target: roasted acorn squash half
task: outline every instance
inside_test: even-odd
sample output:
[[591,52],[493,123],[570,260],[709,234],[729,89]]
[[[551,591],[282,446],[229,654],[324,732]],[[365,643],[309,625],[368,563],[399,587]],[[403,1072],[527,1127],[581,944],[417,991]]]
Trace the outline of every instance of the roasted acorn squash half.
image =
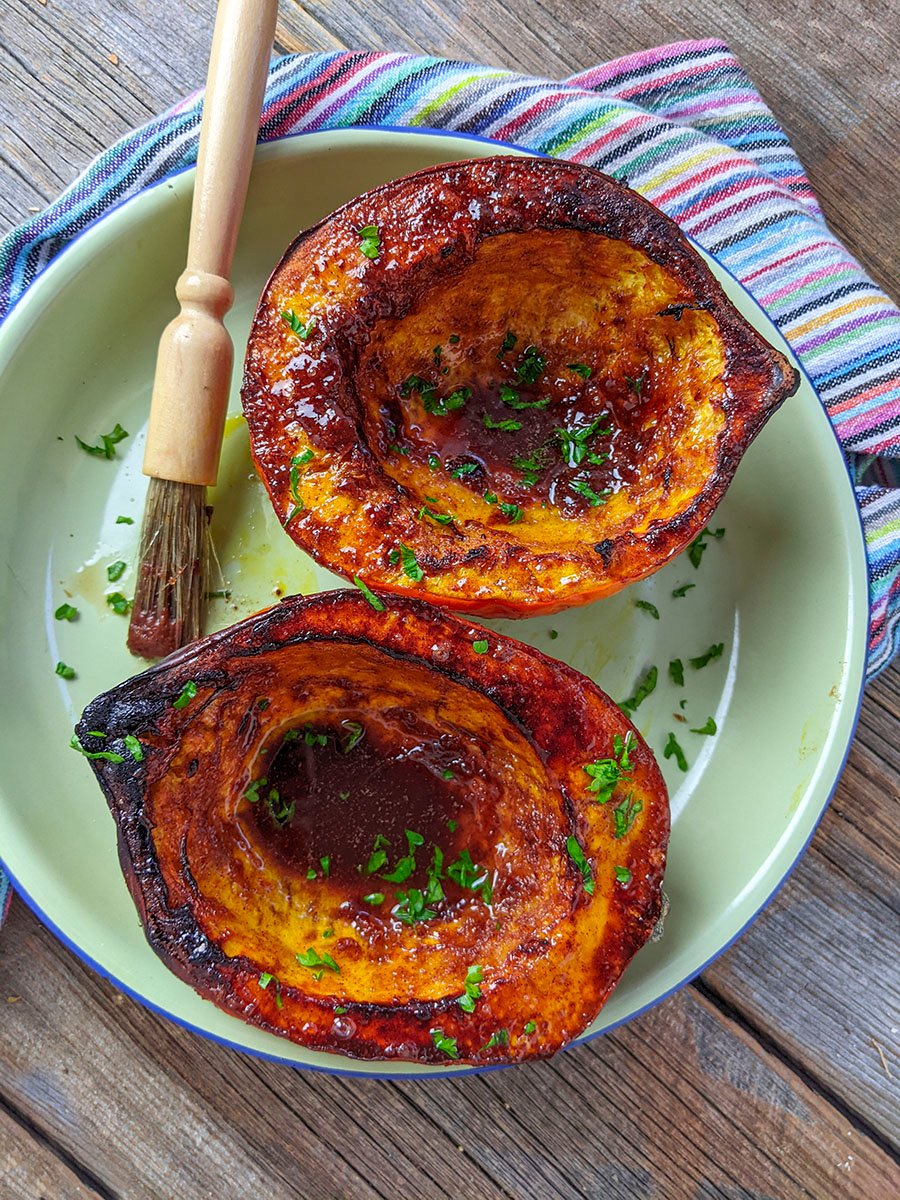
[[117,823],[121,864],[151,945],[174,972],[223,1009],[305,1046],[360,1057],[437,1063],[514,1061],[552,1054],[586,1029],[658,919],[669,821],[666,787],[650,751],[618,707],[591,681],[539,651],[415,600],[386,597],[379,612],[360,593],[334,592],[284,603],[201,641],[91,702],[76,732],[91,761]]
[[674,223],[634,192],[591,168],[555,160],[499,157],[434,167],[378,188],[345,205],[294,241],[267,284],[253,324],[245,366],[243,401],[254,458],[277,513],[297,544],[330,569],[394,592],[414,592],[439,604],[481,615],[525,615],[564,608],[607,595],[655,571],[702,531],[753,437],[799,380],[791,365],[746,323]]

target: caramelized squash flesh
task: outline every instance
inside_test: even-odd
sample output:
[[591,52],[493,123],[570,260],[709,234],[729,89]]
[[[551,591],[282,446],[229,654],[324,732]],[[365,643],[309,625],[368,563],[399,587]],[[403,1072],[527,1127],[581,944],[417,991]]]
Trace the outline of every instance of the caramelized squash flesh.
[[[668,827],[667,792],[651,754],[620,710],[591,682],[539,652],[411,600],[395,600],[379,614],[357,593],[292,600],[193,646],[92,702],[77,731],[87,749],[124,750],[123,762],[92,760],[118,825],[121,861],[151,944],[169,966],[202,994],[247,1021],[311,1047],[362,1057],[445,1063],[510,1061],[553,1054],[587,1027],[658,918]],[[137,761],[128,749],[128,735],[142,747]]]
[[286,254],[264,292],[250,336],[243,391],[253,454],[276,509],[296,543],[333,570],[394,592],[414,592],[444,605],[485,615],[523,615],[562,608],[606,595],[658,569],[703,529],[753,436],[796,383],[796,372],[736,313],[705,265],[672,223],[640,197],[592,169],[549,160],[498,158],[433,168],[360,197],[299,238]]

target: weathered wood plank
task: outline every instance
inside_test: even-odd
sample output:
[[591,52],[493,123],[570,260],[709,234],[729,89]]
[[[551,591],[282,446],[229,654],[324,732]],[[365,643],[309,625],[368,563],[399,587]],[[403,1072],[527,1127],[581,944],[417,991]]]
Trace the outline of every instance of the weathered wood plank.
[[889,762],[899,754],[896,741],[875,753],[868,743],[879,697],[889,692],[900,673],[894,666],[866,700],[862,735],[812,848],[775,901],[733,948],[706,972],[703,980],[755,1027],[778,1043],[799,1063],[870,1123],[886,1141],[900,1148],[900,979],[895,966],[900,935],[898,900],[897,798],[900,775]]
[[226,1194],[240,1180],[240,1191],[270,1196],[434,1197],[468,1195],[554,1200],[566,1197],[752,1197],[887,1197],[900,1182],[896,1164],[784,1064],[691,989],[614,1034],[545,1063],[477,1077],[396,1083],[316,1076],[261,1062],[209,1043],[154,1016],[92,975],[17,903],[0,944],[0,996],[19,995],[0,1025],[0,1090],[49,1140],[92,1171],[113,1194],[128,1196]]
[[34,1200],[39,1197],[49,1200],[108,1200],[108,1193],[98,1191],[84,1182],[62,1160],[55,1151],[25,1126],[18,1122],[7,1112],[0,1109],[0,1192],[5,1200]]

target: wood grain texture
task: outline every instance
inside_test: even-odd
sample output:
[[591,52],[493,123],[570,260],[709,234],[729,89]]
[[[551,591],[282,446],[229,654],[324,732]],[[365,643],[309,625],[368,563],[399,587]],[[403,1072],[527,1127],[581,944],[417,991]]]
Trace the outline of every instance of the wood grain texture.
[[[556,1197],[765,1200],[887,1200],[900,1193],[897,1163],[900,1063],[897,946],[897,802],[900,797],[900,667],[894,665],[867,692],[854,747],[839,789],[806,857],[770,907],[697,984],[621,1030],[548,1063],[467,1079],[395,1084],[301,1074],[211,1045],[145,1011],[87,970],[17,902],[0,943],[0,1191],[12,1198],[264,1195],[269,1198]],[[900,111],[897,104],[900,37],[892,0],[630,0],[575,6],[567,0],[418,1],[281,0],[277,44],[281,51],[381,48],[436,53],[558,79],[613,56],[679,38],[721,36],[730,43],[795,143],[832,226],[868,270],[894,295],[900,294]],[[202,83],[212,25],[212,0],[0,0],[0,228],[19,220],[57,194],[103,147]]]
[[393,1083],[305,1074],[216,1046],[155,1016],[92,975],[17,902],[0,945],[0,997],[19,995],[0,1023],[0,1093],[71,1159],[88,1164],[106,1192],[134,1200],[164,1195],[264,1194],[274,1200],[290,1197],[475,1197],[544,1200],[711,1197],[789,1200],[801,1196],[887,1199],[900,1184],[896,1163],[803,1080],[714,1006],[690,988],[621,1030],[551,1061],[462,1079]]
[[0,1192],[5,1200],[63,1200],[107,1200],[108,1193],[94,1188],[67,1165],[58,1147],[49,1145],[27,1125],[17,1120],[6,1110],[0,1108]]

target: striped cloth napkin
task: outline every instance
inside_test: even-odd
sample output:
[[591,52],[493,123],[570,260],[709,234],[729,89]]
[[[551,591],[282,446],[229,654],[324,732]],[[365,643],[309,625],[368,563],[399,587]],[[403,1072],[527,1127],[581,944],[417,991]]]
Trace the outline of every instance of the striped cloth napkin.
[[[300,132],[352,126],[407,126],[457,131],[519,144],[534,151],[593,165],[624,180],[660,207],[746,286],[789,341],[815,386],[846,453],[866,531],[871,594],[868,678],[886,666],[900,645],[900,313],[828,229],[815,196],[787,137],[726,45],[717,39],[673,44],[625,57],[557,82],[445,59],[392,53],[350,52],[286,56],[272,63],[259,135],[261,142]],[[99,157],[56,202],[0,241],[0,319],[73,238],[126,198],[195,162],[202,95],[198,92],[155,121],[131,133]]]

